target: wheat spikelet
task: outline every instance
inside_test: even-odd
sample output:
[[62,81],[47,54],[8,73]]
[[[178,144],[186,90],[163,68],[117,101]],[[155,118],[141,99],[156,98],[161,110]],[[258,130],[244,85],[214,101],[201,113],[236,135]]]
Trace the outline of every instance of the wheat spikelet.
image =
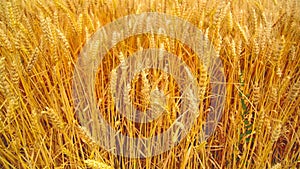
[[149,81],[147,77],[148,75],[149,74],[145,71],[142,71],[141,74],[143,87],[142,90],[143,95],[147,98],[148,97],[151,90],[151,86]]
[[215,15],[214,13],[213,21],[212,25],[217,29],[215,30],[219,30],[219,28],[221,20],[221,15],[222,9],[224,5],[224,2],[223,2],[219,4],[217,8]]
[[[260,47],[262,51],[265,50],[266,46],[266,39],[267,41],[265,33],[262,31],[260,31],[260,36],[259,34],[260,38]],[[261,26],[260,29],[261,30],[264,28]]]
[[50,18],[46,17],[48,18],[44,18],[44,16],[40,16],[40,21],[41,27],[43,32],[46,37],[47,41],[51,44],[53,40],[52,39],[52,34],[51,30],[49,26]]
[[261,113],[258,120],[257,125],[257,129],[258,133],[260,133],[262,129],[263,123],[264,125],[265,117],[265,112],[263,109],[259,112]]
[[10,74],[12,84],[16,86],[16,88],[19,84],[20,77],[19,76],[17,68],[18,66],[15,60],[12,62]]
[[122,51],[121,50],[118,56],[119,61],[120,59],[122,72],[123,74],[123,70],[124,71],[128,68],[128,64]]
[[77,24],[74,20],[74,17],[70,15],[72,14],[68,13],[70,12],[66,13],[67,16],[70,22],[72,31],[73,31],[73,33],[77,34],[77,28],[78,28]]
[[293,45],[292,45],[290,50],[289,57],[292,61],[294,61],[296,57],[296,47]]
[[177,16],[181,16],[181,6],[178,1],[179,0],[175,0],[175,13]]
[[37,133],[41,131],[39,131],[38,119],[39,121],[38,115],[36,111],[36,109],[35,109],[31,111],[32,118],[30,119],[31,121],[31,128],[33,133]]
[[46,12],[46,16],[52,16],[52,13],[50,9],[48,8],[47,7],[47,6],[43,4],[40,0],[37,0],[38,7],[42,9],[45,14]]
[[277,141],[281,133],[282,125],[281,123],[280,123],[276,125],[273,131],[271,138],[271,142],[273,143]]
[[271,87],[270,100],[271,102],[276,103],[278,98],[278,91],[277,87]]
[[29,20],[28,18],[25,18],[23,19],[25,23],[24,25],[26,28],[28,32],[28,34],[26,33],[32,40],[33,38],[33,42],[37,42],[35,35],[33,30],[32,25]]
[[89,167],[95,169],[112,169],[114,168],[110,166],[105,163],[94,160],[88,159],[89,160],[84,160],[84,163]]
[[46,34],[46,38],[47,36],[49,43],[50,41],[50,49],[52,53],[52,55],[51,55],[54,62],[56,63],[58,62],[57,43],[56,44],[57,40],[57,39],[53,24],[52,25],[52,21],[50,17],[47,17],[46,19],[47,27],[49,32],[48,33],[50,34]]
[[66,6],[62,4],[57,0],[55,0],[55,4],[58,9],[60,9],[67,14],[69,14],[71,12]]
[[14,119],[16,117],[15,112],[16,110],[20,108],[19,100],[18,96],[15,95],[11,89],[10,87],[8,90],[7,88],[8,92],[7,97],[9,101],[7,102],[9,103],[7,107],[7,116],[9,120],[10,121]]
[[94,148],[97,147],[97,144],[89,133],[89,131],[84,127],[78,126],[78,133],[80,138],[82,138],[84,142],[88,144],[92,147]]
[[20,39],[21,43],[22,41],[21,45],[21,49],[24,48],[26,49],[26,53],[28,54],[32,53],[33,49],[32,44],[28,39],[25,34],[20,34],[19,38],[20,36]]
[[7,79],[7,74],[6,65],[5,67],[6,62],[4,57],[1,57],[0,60],[0,92],[5,96],[7,96],[9,93],[9,82],[8,84],[6,77]]
[[215,49],[216,53],[216,57],[219,57],[220,56],[220,52],[222,43],[222,38],[219,32],[218,31],[216,38],[217,36],[216,41]]
[[207,70],[204,65],[200,67],[200,74],[199,85],[200,93],[200,97],[203,99],[206,89],[208,77]]
[[101,25],[100,21],[97,21],[96,24],[96,29],[98,29],[102,26]]
[[257,82],[256,81],[253,87],[253,101],[254,105],[257,105],[259,103],[260,97],[260,88]]
[[47,107],[46,110],[47,111],[43,111],[40,113],[47,115],[47,117],[50,121],[57,129],[62,130],[64,129],[64,124],[59,115],[52,109]]
[[227,16],[227,26],[230,32],[231,30],[232,32],[233,26],[233,18],[232,13],[230,10]]
[[83,14],[80,14],[78,18],[78,27],[79,35],[81,35],[83,30]]
[[252,11],[252,15],[254,26],[254,39],[256,39],[258,35],[258,21],[255,9],[252,8],[251,13]]
[[129,105],[131,104],[130,94],[131,88],[131,86],[130,85],[126,85],[124,91],[124,97],[123,95],[124,99],[123,97],[125,105],[127,105],[126,108],[126,112],[130,112],[131,110]]
[[119,42],[117,41],[119,37],[119,33],[115,31],[112,33],[112,45],[114,46]]
[[279,163],[275,164],[275,165],[270,168],[272,169],[282,169],[282,167],[281,163]]
[[154,35],[155,34],[151,33],[150,38],[150,43],[149,48],[155,48],[156,46]]
[[193,13],[189,13],[188,8],[189,10],[189,6],[187,1],[183,1],[181,2],[182,14],[182,18],[187,19],[188,19],[188,16],[192,18],[192,15],[195,15]]
[[21,17],[21,12],[20,14],[21,10],[20,7],[20,3],[16,3],[12,6],[15,19],[15,22],[16,24],[20,21]]
[[191,145],[185,153],[182,161],[182,162],[180,166],[180,169],[185,169],[187,167],[188,161],[189,161],[192,150],[192,146]]
[[138,38],[137,36],[137,44],[136,42],[137,46],[137,49],[140,49],[142,46],[141,39],[140,35]]
[[76,9],[73,2],[74,1],[66,0],[66,2],[68,6],[68,7],[71,11],[75,13],[76,11]]
[[27,72],[31,72],[32,69],[40,53],[39,49],[37,46],[29,59],[28,63],[26,68]]
[[153,92],[152,90],[149,97],[150,105],[151,108],[155,115],[155,113],[163,112],[165,109],[166,100],[164,96],[163,92],[161,92],[158,88],[157,86],[155,90],[154,88]]
[[87,10],[88,9],[85,9],[84,16],[90,26],[90,27],[93,33],[95,30],[95,28],[93,20]]
[[248,43],[248,38],[245,31],[244,30],[238,22],[236,22],[236,25],[238,29],[240,34],[245,42],[246,43]]
[[90,35],[89,31],[87,27],[85,27],[85,37],[87,41],[88,39],[90,36]]
[[253,41],[253,51],[254,57],[257,57],[259,53],[259,49],[260,49],[259,45],[257,41],[258,41],[256,37]]
[[282,36],[277,48],[276,52],[273,58],[274,63],[275,61],[276,66],[280,61],[284,52],[283,53],[285,45],[285,40],[284,36]]
[[270,132],[272,128],[271,127],[271,123],[269,118],[265,118],[265,120],[264,120],[266,128],[268,133],[270,133]]
[[0,116],[0,133],[3,134],[1,133],[5,132],[5,126],[4,121]]
[[163,56],[164,51],[163,53],[165,46],[164,48],[164,43],[160,43],[159,48],[160,49],[158,59],[160,64],[161,63],[162,63],[164,55]]
[[236,65],[237,61],[236,46],[234,39],[232,39],[232,40],[229,44],[231,51],[233,59],[234,67]]
[[59,19],[58,12],[56,9],[53,14],[53,20],[52,18],[53,24],[57,27],[59,27]]
[[15,28],[16,22],[16,21],[13,8],[11,2],[7,2],[6,5],[7,10],[7,14],[9,22],[9,24],[11,28]]
[[58,29],[56,29],[57,34],[59,38],[63,41],[64,47],[64,48],[66,51],[70,51],[71,49],[70,45],[67,39],[63,33]]
[[300,80],[298,79],[293,85],[290,91],[289,98],[292,102],[294,100],[298,97],[300,90]]
[[21,41],[20,43],[21,36],[22,36],[20,31],[19,30],[16,34],[16,36],[14,40],[14,45],[16,49],[16,50],[20,51],[21,47]]
[[283,74],[281,69],[279,65],[277,65],[276,68],[276,74],[280,79],[282,77],[282,73]]
[[199,25],[198,23],[199,28],[203,28],[204,25],[205,13],[203,10],[200,17]]
[[3,46],[8,49],[9,52],[12,53],[14,52],[12,45],[8,37],[4,31],[0,28],[0,40],[2,40],[4,44]]
[[115,96],[116,92],[117,84],[117,76],[118,78],[116,69],[113,69],[111,72],[111,91],[112,89],[111,93],[112,91],[112,96]]

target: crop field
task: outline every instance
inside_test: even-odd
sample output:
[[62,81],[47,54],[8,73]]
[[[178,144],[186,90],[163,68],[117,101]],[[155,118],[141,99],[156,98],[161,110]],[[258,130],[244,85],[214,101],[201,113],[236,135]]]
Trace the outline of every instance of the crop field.
[[[142,169],[200,169],[204,168],[221,169],[225,168],[232,169],[254,168],[261,169],[300,169],[300,5],[299,0],[119,0],[0,0],[0,168],[52,168],[91,168],[110,169],[115,168]],[[140,29],[128,29],[121,22],[128,16],[149,16],[129,25],[141,25]],[[132,138],[145,143],[143,150],[136,146]],[[156,18],[150,16],[160,16],[176,19],[172,20]],[[150,138],[156,142],[155,146],[145,141]],[[167,138],[165,133],[177,126]],[[155,55],[149,55],[151,49],[157,49]],[[106,30],[103,35],[100,30]],[[136,120],[148,120],[142,122]],[[197,32],[202,34],[191,34]]]

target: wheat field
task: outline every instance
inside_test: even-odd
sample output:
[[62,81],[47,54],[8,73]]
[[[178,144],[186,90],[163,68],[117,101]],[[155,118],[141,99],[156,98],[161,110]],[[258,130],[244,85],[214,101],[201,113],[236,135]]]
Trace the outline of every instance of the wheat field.
[[[130,0],[126,1],[116,0],[68,0],[62,1],[32,0],[0,0],[0,168],[139,168],[189,169],[208,168],[266,168],[279,169],[300,168],[300,96],[300,3],[296,0],[169,0]],[[209,77],[194,52],[178,40],[164,36],[149,34],[138,35],[125,39],[109,51],[98,68],[95,89],[96,96],[99,101],[98,107],[102,115],[115,130],[131,137],[151,137],[165,131],[179,115],[179,87],[173,77],[159,70],[151,69],[143,71],[134,78],[129,92],[133,105],[141,110],[145,110],[152,106],[150,101],[156,98],[150,92],[158,88],[169,95],[168,100],[157,99],[154,106],[161,112],[159,105],[163,105],[166,113],[149,124],[136,124],[120,115],[114,108],[114,102],[109,88],[111,84],[111,72],[130,55],[140,49],[161,48],[181,58],[189,66],[199,85],[206,88],[200,104],[199,115],[187,136],[177,145],[170,150],[156,156],[145,158],[128,158],[115,155],[101,147],[85,128],[80,125],[75,112],[74,101],[72,97],[72,82],[74,71],[80,52],[87,41],[99,28],[119,18],[132,14],[139,14],[144,12],[158,12],[173,15],[188,21],[197,27],[212,44],[218,57],[222,60],[226,79],[226,99],[222,116],[212,135],[205,141],[200,136],[205,114],[209,114],[210,90]]]

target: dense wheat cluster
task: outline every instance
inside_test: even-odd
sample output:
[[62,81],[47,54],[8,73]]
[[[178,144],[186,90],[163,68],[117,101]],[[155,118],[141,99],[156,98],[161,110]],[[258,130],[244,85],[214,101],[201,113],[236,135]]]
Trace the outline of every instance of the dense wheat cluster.
[[[0,168],[164,168],[235,168],[300,168],[300,105],[300,3],[296,0],[177,0],[173,1],[169,0],[130,0],[126,1],[116,0],[107,1],[103,0],[68,0],[62,1],[32,0],[0,0]],[[205,122],[203,117],[211,111],[209,107],[210,95],[209,76],[191,49],[175,39],[151,34],[145,34],[131,37],[119,43],[105,56],[98,70],[95,92],[99,101],[98,106],[105,118],[116,130],[132,137],[150,137],[166,130],[180,114],[178,106],[179,87],[173,77],[159,70],[145,70],[135,77],[129,90],[132,104],[141,110],[155,107],[157,111],[166,110],[163,116],[148,124],[135,124],[118,113],[114,108],[110,85],[114,86],[115,68],[134,52],[152,47],[164,49],[181,58],[189,66],[199,85],[207,91],[202,96],[201,107],[198,113],[201,114],[186,137],[175,148],[154,157],[142,159],[132,159],[114,155],[102,148],[90,135],[86,128],[80,126],[75,113],[74,102],[72,98],[72,81],[75,65],[82,47],[98,28],[119,18],[131,14],[138,14],[143,12],[161,12],[180,17],[190,22],[199,28],[214,47],[217,55],[222,60],[226,77],[226,99],[223,114],[213,135],[204,141],[198,134],[202,131],[201,125]],[[155,97],[161,93],[156,91],[161,91],[169,96],[166,100]]]

